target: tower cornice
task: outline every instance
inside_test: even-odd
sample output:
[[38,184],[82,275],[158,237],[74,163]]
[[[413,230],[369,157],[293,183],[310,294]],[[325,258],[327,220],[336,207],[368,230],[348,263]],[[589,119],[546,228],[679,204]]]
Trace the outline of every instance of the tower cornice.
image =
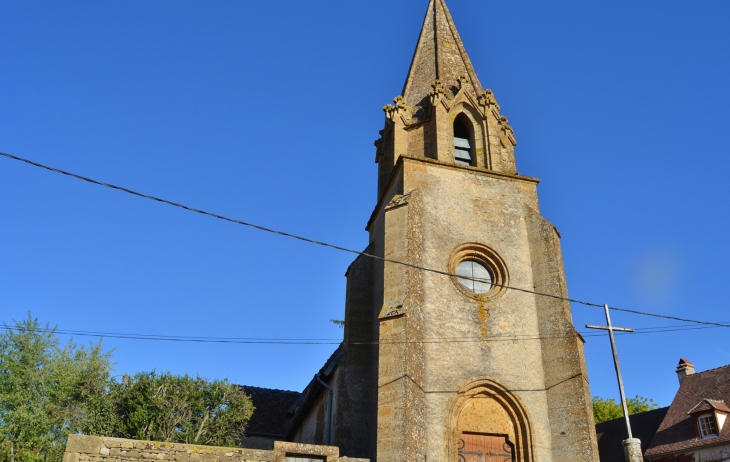
[[529,183],[536,185],[540,183],[540,179],[533,177],[481,169],[476,167],[462,166],[433,159],[420,157],[400,156],[394,167],[388,183],[369,218],[365,230],[369,231],[372,223],[379,211],[383,209],[391,199],[387,193],[391,188],[396,179],[403,170],[406,162],[412,162],[432,165],[448,169],[465,171],[473,174],[514,181],[519,181]]

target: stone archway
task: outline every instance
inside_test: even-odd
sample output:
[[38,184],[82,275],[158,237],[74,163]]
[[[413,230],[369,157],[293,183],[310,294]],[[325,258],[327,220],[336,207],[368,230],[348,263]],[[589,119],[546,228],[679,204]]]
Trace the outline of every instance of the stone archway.
[[472,382],[462,387],[453,405],[450,424],[451,432],[451,460],[458,462],[530,462],[534,460],[532,446],[532,429],[525,409],[520,400],[508,390],[495,382],[487,379]]

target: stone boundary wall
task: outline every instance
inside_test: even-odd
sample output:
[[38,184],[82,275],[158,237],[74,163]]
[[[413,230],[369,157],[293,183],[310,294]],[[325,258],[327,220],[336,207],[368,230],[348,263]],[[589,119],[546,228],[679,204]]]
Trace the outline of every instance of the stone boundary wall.
[[234,462],[286,462],[287,455],[312,456],[326,457],[326,462],[369,462],[368,459],[339,458],[339,448],[330,446],[321,446],[282,442],[275,442],[273,451],[232,447],[221,447],[176,443],[134,440],[118,438],[78,435],[69,435],[63,462]]

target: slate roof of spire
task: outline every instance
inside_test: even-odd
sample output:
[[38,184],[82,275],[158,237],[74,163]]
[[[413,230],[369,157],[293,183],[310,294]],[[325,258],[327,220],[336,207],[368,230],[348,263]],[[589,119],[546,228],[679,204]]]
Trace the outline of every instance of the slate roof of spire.
[[447,85],[453,85],[460,76],[466,76],[475,94],[480,95],[483,90],[463,45],[444,0],[430,0],[427,12],[403,91],[403,96],[407,104],[414,108],[421,107],[427,103],[432,81],[438,80]]

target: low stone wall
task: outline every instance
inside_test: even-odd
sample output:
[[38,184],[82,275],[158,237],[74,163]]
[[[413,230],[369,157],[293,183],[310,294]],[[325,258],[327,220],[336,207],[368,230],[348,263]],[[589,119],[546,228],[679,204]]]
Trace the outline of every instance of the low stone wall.
[[69,435],[63,462],[152,462],[156,461],[175,462],[284,462],[294,459],[290,456],[301,457],[310,455],[329,462],[369,462],[369,459],[358,459],[340,458],[338,447],[308,445],[296,443],[275,442],[274,451],[252,449],[208,446],[188,444],[132,440],[128,439],[77,435]]

